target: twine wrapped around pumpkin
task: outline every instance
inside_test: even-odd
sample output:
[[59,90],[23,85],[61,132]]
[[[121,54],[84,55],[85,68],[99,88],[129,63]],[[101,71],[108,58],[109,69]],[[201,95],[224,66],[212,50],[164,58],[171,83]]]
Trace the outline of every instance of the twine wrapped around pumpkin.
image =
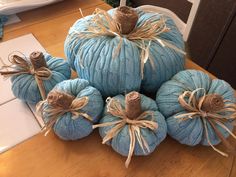
[[[89,39],[98,37],[103,36],[107,36],[114,37],[118,36],[120,40],[116,49],[113,55],[114,59],[120,52],[123,40],[123,37],[135,43],[141,51],[140,55],[141,67],[141,74],[143,79],[144,65],[147,62],[148,58],[153,66],[153,61],[151,61],[151,57],[149,54],[149,49],[152,41],[158,42],[164,47],[168,47],[177,51],[185,55],[185,52],[164,39],[157,37],[161,34],[169,31],[170,30],[166,25],[165,20],[163,16],[157,21],[151,18],[144,23],[140,26],[135,28],[136,23],[138,18],[136,12],[131,8],[124,6],[118,8],[116,14],[114,18],[105,11],[100,9],[96,9],[90,23],[87,24],[88,30],[84,31],[79,31],[72,27],[70,37],[78,36],[80,38]],[[127,22],[127,17],[129,17],[132,16],[131,20]],[[83,66],[82,59],[80,62],[81,66]],[[82,44],[80,50],[84,47]]]
[[[92,118],[86,113],[80,112],[81,109],[88,104],[90,98],[86,97],[76,98],[75,97],[63,92],[60,92],[53,90],[48,95],[46,100],[39,102],[36,106],[36,112],[43,117],[43,114],[46,113],[50,119],[46,124],[43,130],[46,130],[45,135],[46,136],[50,131],[52,127],[61,116],[70,111],[72,115],[72,119],[76,119],[80,117],[78,116],[82,116],[86,119],[92,122]],[[45,108],[44,105],[46,103],[50,104],[48,108]]]
[[7,77],[15,76],[23,74],[29,74],[34,75],[36,81],[42,98],[43,100],[46,99],[46,94],[45,89],[43,84],[43,80],[49,80],[51,76],[52,73],[50,69],[47,68],[47,65],[43,55],[42,52],[32,52],[30,56],[30,63],[25,57],[25,59],[17,55],[14,55],[9,58],[9,63],[10,61],[11,65],[7,65],[2,61],[3,64],[2,69],[5,69],[5,71],[0,71],[0,75]]
[[[236,135],[227,128],[224,124],[226,122],[230,120],[235,120],[236,118],[236,104],[232,103],[227,100],[223,100],[223,99],[220,95],[214,94],[205,95],[205,89],[201,88],[200,88],[190,92],[192,91],[186,91],[182,94],[180,95],[178,99],[181,106],[189,112],[178,115],[174,117],[182,121],[190,119],[193,119],[198,116],[201,116],[204,126],[205,133],[208,144],[216,151],[222,155],[224,156],[228,156],[229,155],[225,153],[215,147],[211,142],[209,138],[208,130],[207,126],[207,122],[209,122],[216,134],[221,140],[224,145],[226,146],[229,151],[235,155],[236,155],[236,151],[234,147],[227,141],[217,128],[216,125],[220,126],[221,127],[225,130],[235,139],[236,139]],[[200,90],[204,90],[204,94],[198,101],[195,97],[195,94]],[[231,114],[223,114],[227,112]]]
[[[140,114],[139,116],[131,118],[127,116],[127,109],[124,109],[121,105],[119,101],[115,99],[108,98],[107,101],[108,103],[107,108],[107,112],[116,117],[120,118],[120,120],[112,122],[108,122],[99,124],[93,126],[93,129],[100,127],[115,126],[109,130],[106,134],[106,135],[103,139],[102,143],[104,144],[110,140],[118,134],[126,124],[128,126],[130,141],[129,150],[127,159],[125,163],[126,169],[129,166],[132,156],[134,152],[135,145],[137,140],[139,145],[143,151],[145,153],[150,152],[150,150],[148,144],[145,139],[142,135],[140,129],[141,128],[147,128],[151,130],[155,130],[158,128],[158,124],[155,122],[151,120],[144,120],[149,116],[153,117],[153,111],[146,111]],[[133,109],[133,110],[139,112],[139,110],[137,111],[137,109]],[[131,94],[133,93],[132,91]]]

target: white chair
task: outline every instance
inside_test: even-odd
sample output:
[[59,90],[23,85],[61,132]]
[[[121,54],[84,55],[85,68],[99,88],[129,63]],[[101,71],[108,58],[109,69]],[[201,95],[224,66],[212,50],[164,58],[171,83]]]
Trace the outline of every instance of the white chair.
[[[193,24],[195,18],[200,2],[200,0],[187,0],[192,3],[192,5],[188,18],[187,23],[184,23],[175,13],[168,9],[156,6],[148,5],[139,6],[138,8],[139,8],[145,11],[150,12],[154,12],[161,13],[172,18],[175,22],[178,28],[182,34],[183,36],[184,41],[187,41]],[[126,4],[126,0],[121,0],[120,2],[120,6],[125,6]]]

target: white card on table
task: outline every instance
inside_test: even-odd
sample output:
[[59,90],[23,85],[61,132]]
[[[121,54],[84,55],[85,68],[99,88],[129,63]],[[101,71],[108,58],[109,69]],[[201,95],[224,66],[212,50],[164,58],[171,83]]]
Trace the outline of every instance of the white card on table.
[[38,122],[38,123],[42,129],[44,127],[45,125],[45,124],[43,120],[40,116],[36,114],[36,105],[30,104],[28,104],[28,105],[35,117]]
[[[37,40],[32,34],[28,34],[5,42],[0,43],[0,56],[3,61],[5,64],[9,64],[8,59],[9,54],[13,52],[14,51],[18,51],[26,55],[26,56],[30,55],[30,53],[36,50],[39,51],[45,52],[45,50]],[[2,77],[0,77],[0,105],[1,105],[15,98],[10,88],[11,88],[11,84],[9,79],[7,80]],[[0,69],[2,65],[2,64],[0,61]]]
[[1,153],[12,147],[25,140],[40,132],[41,129],[39,125],[35,119],[33,114],[30,110],[26,104],[18,99],[14,99],[16,100],[11,101],[4,105],[0,106],[0,153]]
[[[40,132],[41,128],[44,124],[41,118],[35,116],[34,106],[30,105],[30,107],[25,103],[16,98],[13,94],[11,90],[11,84],[10,79],[5,79],[0,75],[0,153],[3,152],[12,147]],[[9,64],[8,59],[8,55],[13,51],[19,51],[27,56],[29,56],[31,52],[36,51],[40,51],[45,52],[45,50],[37,40],[32,34],[28,34],[5,42],[0,43],[0,56],[5,64]],[[1,68],[1,62],[0,65]]]

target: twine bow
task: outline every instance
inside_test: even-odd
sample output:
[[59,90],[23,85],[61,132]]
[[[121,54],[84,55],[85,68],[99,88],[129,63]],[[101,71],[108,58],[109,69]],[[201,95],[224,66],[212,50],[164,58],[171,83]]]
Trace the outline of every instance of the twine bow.
[[[156,19],[151,18],[144,23],[134,29],[130,34],[122,35],[121,31],[121,27],[119,23],[114,20],[106,11],[100,9],[96,9],[93,17],[90,22],[88,22],[86,31],[79,31],[72,27],[70,37],[77,36],[81,38],[88,39],[94,38],[102,36],[119,37],[119,42],[117,47],[113,55],[113,59],[119,54],[124,38],[134,42],[141,51],[140,55],[141,67],[141,75],[143,79],[143,75],[144,65],[149,58],[152,67],[154,67],[154,63],[150,55],[149,50],[152,41],[158,42],[163,47],[168,47],[176,51],[185,55],[186,53],[166,40],[162,39],[163,38],[157,37],[161,34],[166,32],[170,30],[166,25],[165,20],[162,15],[158,21],[154,20]],[[82,43],[80,50],[85,46]],[[83,67],[82,60],[81,59],[80,63]],[[73,45],[76,45],[75,41]]]
[[[79,116],[81,116],[90,121],[92,121],[92,118],[86,113],[79,111],[83,108],[88,104],[89,100],[89,98],[88,97],[74,98],[70,106],[66,108],[64,105],[56,104],[52,103],[54,98],[47,97],[47,99],[39,102],[36,106],[36,111],[39,116],[40,114],[42,118],[43,117],[45,113],[49,119],[49,121],[48,121],[43,129],[43,131],[46,130],[45,135],[46,136],[50,131],[52,127],[61,117],[63,115],[68,112],[70,112],[72,115],[72,119],[75,120],[79,118]],[[45,106],[45,104],[48,104],[48,107]]]
[[[17,55],[13,55],[13,56],[9,58],[10,65],[5,64],[1,59],[1,62],[3,65],[1,69],[0,70],[5,69],[5,71],[0,71],[0,74],[5,77],[7,78],[13,76],[15,76],[23,74],[29,74],[34,75],[36,82],[40,91],[40,92],[42,99],[46,99],[46,92],[42,81],[45,80],[49,80],[51,76],[52,72],[47,68],[46,67],[42,67],[36,70],[33,69],[32,65],[27,59],[23,59],[23,58]],[[10,68],[10,72],[9,70]]]
[[[231,102],[230,100],[224,100],[224,107],[218,111],[212,112],[207,112],[203,110],[202,109],[203,103],[206,98],[205,90],[203,88],[199,88],[191,92],[192,91],[186,91],[178,97],[179,102],[183,108],[189,112],[185,113],[175,116],[175,118],[179,119],[182,121],[196,118],[200,116],[203,122],[204,128],[205,133],[208,144],[216,151],[222,155],[224,156],[228,156],[229,155],[225,153],[218,149],[212,144],[210,140],[208,131],[207,122],[209,122],[212,127],[217,135],[222,141],[227,148],[235,154],[235,150],[229,142],[228,142],[217,128],[216,125],[220,126],[221,127],[225,130],[235,139],[236,139],[236,135],[227,128],[224,124],[225,123],[229,121],[232,121],[236,119],[236,104]],[[195,96],[195,95],[199,90],[203,90],[204,93],[202,97],[197,100]]]
[[104,144],[110,140],[114,137],[123,129],[125,125],[128,125],[129,135],[130,139],[130,143],[128,155],[127,159],[125,163],[126,168],[128,168],[128,166],[131,160],[132,155],[133,155],[136,142],[137,139],[137,141],[144,153],[150,152],[149,146],[145,139],[142,135],[140,129],[141,128],[147,128],[151,130],[154,130],[158,128],[158,124],[152,120],[144,120],[149,116],[153,117],[153,112],[151,111],[146,111],[144,112],[134,120],[129,119],[126,115],[125,111],[122,107],[119,101],[115,99],[108,98],[107,102],[108,102],[107,108],[107,112],[108,112],[112,115],[120,119],[116,121],[103,123],[96,125],[93,126],[93,129],[100,127],[115,126],[109,130],[104,138],[102,143]]

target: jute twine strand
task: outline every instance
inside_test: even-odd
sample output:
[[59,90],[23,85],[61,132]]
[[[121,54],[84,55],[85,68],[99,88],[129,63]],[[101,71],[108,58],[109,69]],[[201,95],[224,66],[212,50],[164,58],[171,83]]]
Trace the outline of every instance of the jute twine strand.
[[[224,152],[223,152],[214,146],[211,142],[209,136],[209,132],[207,124],[207,122],[210,123],[210,124],[217,135],[222,141],[227,148],[234,154],[236,155],[235,150],[232,146],[224,137],[221,133],[216,126],[217,125],[221,127],[225,130],[235,139],[236,139],[236,135],[227,128],[224,124],[225,123],[229,121],[232,121],[236,119],[236,104],[231,102],[230,100],[223,100],[224,104],[223,108],[217,111],[213,112],[207,112],[203,110],[202,111],[203,102],[205,101],[207,94],[206,96],[205,91],[202,87],[193,91],[186,91],[181,94],[178,99],[180,104],[184,109],[188,111],[188,113],[183,113],[176,116],[174,117],[183,121],[196,118],[200,116],[203,122],[205,134],[208,143],[213,149],[219,153],[224,156],[228,156],[229,155]],[[199,100],[196,99],[195,94],[200,90],[204,92],[203,96],[199,98]]]
[[[108,105],[107,106],[107,112],[116,117],[121,119],[113,122],[109,122],[98,124],[93,126],[94,129],[100,127],[115,126],[109,130],[106,134],[106,135],[103,139],[102,143],[104,144],[113,138],[118,135],[118,134],[126,125],[128,126],[130,141],[129,150],[127,159],[125,163],[126,168],[128,168],[129,164],[130,164],[131,158],[134,152],[136,141],[137,140],[139,145],[143,151],[145,153],[150,152],[149,146],[145,139],[142,135],[140,129],[141,128],[147,128],[153,131],[157,129],[159,125],[155,122],[153,120],[153,111],[146,111],[144,112],[136,118],[131,120],[126,115],[125,109],[122,106],[119,101],[113,98],[108,98],[107,101]],[[147,116],[148,117],[151,116],[152,118],[151,120],[146,120]]]

